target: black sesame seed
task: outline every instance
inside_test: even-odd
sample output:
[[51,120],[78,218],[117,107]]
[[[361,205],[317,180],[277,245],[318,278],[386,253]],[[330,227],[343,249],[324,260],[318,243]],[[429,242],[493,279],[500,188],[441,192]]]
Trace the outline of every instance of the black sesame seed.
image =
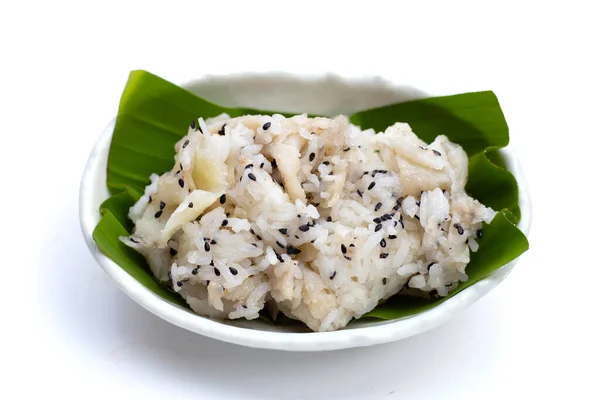
[[457,229],[458,234],[461,235],[464,233],[464,229],[463,228],[459,223],[455,223],[453,226]]
[[397,235],[389,235],[388,238],[392,240],[396,239],[397,237]]
[[283,263],[284,261],[281,255],[277,253],[275,253],[277,258],[279,262]]
[[323,161],[323,164],[326,165],[326,166],[330,164],[330,162],[328,161]]
[[256,239],[258,240],[262,240],[262,237],[260,235],[256,235]]
[[170,248],[170,254],[171,256],[175,256],[177,254],[177,250],[173,248]]
[[401,225],[401,226],[404,230],[403,216],[401,214],[400,217],[399,221]]
[[190,202],[188,205],[189,208],[193,208],[193,202]]
[[439,151],[432,149],[433,153],[438,156],[441,156],[441,153]]
[[345,255],[344,254],[344,258],[349,261],[353,260],[349,257],[350,256]]
[[296,255],[301,253],[301,250],[297,249],[290,245],[289,244],[286,248],[286,251],[288,255]]
[[353,243],[348,246],[350,247],[355,247],[355,245]]
[[287,235],[287,229],[285,228],[280,228],[282,229],[278,229],[280,233],[284,234],[282,235]]
[[416,215],[413,217],[420,221],[420,219],[419,215]]
[[357,190],[357,194],[362,198],[363,197],[363,193],[359,190]]
[[329,279],[332,280],[334,279],[337,273],[337,271],[335,271],[330,275]]
[[212,239],[210,242],[211,245],[213,245],[217,244],[216,240]]
[[370,174],[369,173],[369,171],[364,171],[363,174],[363,176],[366,175]]
[[221,274],[218,268],[214,267],[214,272],[217,277],[221,275]]
[[228,220],[226,219],[224,219],[221,224],[222,227],[224,227],[228,225]]
[[163,210],[165,207],[166,205],[162,200],[159,205],[160,210]]
[[258,247],[256,243],[251,243],[254,247]]
[[314,159],[316,155],[314,152],[311,152],[309,156],[309,161],[311,161],[311,163]]
[[346,147],[348,148],[344,148],[343,151],[346,152],[350,150],[350,147]]
[[319,207],[320,205],[320,203],[314,203],[315,208],[316,207]]
[[208,264],[211,266],[214,266],[214,260],[210,260],[212,261]]
[[375,232],[376,232],[382,229],[382,224],[380,223],[378,224],[377,224],[375,228]]
[[401,204],[398,204],[392,208],[394,209],[392,210],[397,211],[401,208]]
[[383,220],[379,217],[377,217],[373,219],[373,222],[377,224],[381,223],[382,221]]
[[432,263],[428,264],[427,268],[428,270],[429,271],[432,266],[436,264],[436,262],[430,262]]
[[248,178],[254,181],[256,181],[256,177],[253,173],[249,173],[248,176]]
[[296,239],[300,239],[298,235],[294,235],[294,236]]
[[190,125],[190,128],[195,130],[196,128],[196,121],[192,121]]
[[380,246],[383,248],[385,248],[387,244],[385,239],[383,237],[380,242]]
[[219,129],[218,134],[222,136],[225,135],[225,130],[226,124],[224,124],[220,130]]
[[387,174],[389,172],[386,170],[378,170],[379,173],[383,174]]
[[149,195],[148,203],[152,203],[152,197],[153,196]]
[[181,281],[177,281],[177,283],[176,283],[178,287],[182,287],[183,283]]
[[183,144],[182,148],[186,148],[189,144],[189,140],[186,140]]
[[376,182],[374,181],[370,183],[368,187],[368,190],[370,190],[374,188],[376,184]]
[[277,168],[277,163],[275,159],[271,161],[271,165],[273,169]]
[[375,177],[378,171],[379,170],[373,170],[371,174],[372,177]]
[[265,162],[261,163],[259,167],[262,169],[263,168],[265,163],[263,163]]
[[378,202],[375,206],[374,211],[376,211],[376,212],[382,207],[382,203],[380,202]]
[[480,228],[478,231],[477,229],[476,236],[479,240],[480,239],[483,237],[483,232]]
[[247,165],[246,165],[244,169],[248,169],[253,167],[255,166],[251,163]]
[[328,174],[329,176],[333,175],[333,171],[330,171]]
[[220,200],[220,204],[224,204],[226,201],[226,194],[222,194],[220,197],[219,202]]
[[420,201],[416,201],[416,205],[419,206],[421,205]]
[[345,245],[346,244],[341,244],[341,251],[344,255],[345,254],[347,253],[347,249]]
[[331,222],[332,221],[332,217],[330,216],[328,216],[326,220],[327,222]]
[[278,241],[276,241],[276,244],[281,248],[285,248],[285,246],[281,243]]
[[255,235],[255,230],[254,232],[253,228],[249,228],[251,229],[249,230],[251,234]]
[[398,197],[396,200],[396,204],[401,205],[404,199],[403,197]]
[[385,276],[382,280],[382,284],[385,285],[387,284],[387,279]]
[[263,125],[262,129],[264,130],[268,130],[270,128],[271,124],[271,122],[267,122],[264,124]]
[[303,225],[298,228],[299,230],[303,232],[307,232],[309,230],[310,226],[307,224],[305,225]]
[[162,214],[162,210],[157,212],[156,212],[154,216],[154,217],[158,219],[159,218],[160,218]]
[[178,181],[179,186],[182,188],[184,187],[184,181],[181,177]]
[[242,308],[247,309],[247,305],[242,305]]
[[311,240],[311,243],[314,243],[316,239],[312,239],[314,240]]
[[387,258],[389,254],[387,253],[381,253],[379,257],[382,259],[383,259]]
[[234,267],[229,267],[229,271],[230,271],[233,276],[234,274],[234,276],[238,274],[238,273],[237,269],[233,268]]
[[210,245],[208,241],[207,240],[204,244],[204,248],[206,252],[210,251]]
[[197,266],[197,267],[193,269],[191,273],[193,274],[191,275],[197,275],[198,273],[199,266]]

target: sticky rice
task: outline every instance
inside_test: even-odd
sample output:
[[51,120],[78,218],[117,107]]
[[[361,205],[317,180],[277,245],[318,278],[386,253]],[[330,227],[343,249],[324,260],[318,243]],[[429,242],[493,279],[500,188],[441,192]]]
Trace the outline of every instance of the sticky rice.
[[132,235],[120,239],[144,256],[156,278],[181,295],[195,312],[216,319],[256,319],[263,308],[301,321],[314,331],[330,331],[342,328],[354,318],[360,317],[391,296],[401,294],[435,297],[446,296],[468,277],[465,271],[470,259],[470,251],[477,251],[482,224],[491,222],[496,213],[465,193],[469,160],[461,147],[440,134],[430,145],[419,139],[406,123],[397,123],[378,134],[350,124],[347,117],[315,118],[299,115],[289,118],[277,115],[256,115],[231,118],[226,115],[192,122],[187,134],[175,145],[175,161],[172,170],[160,175],[152,175],[144,194],[130,210],[129,216],[135,225]]

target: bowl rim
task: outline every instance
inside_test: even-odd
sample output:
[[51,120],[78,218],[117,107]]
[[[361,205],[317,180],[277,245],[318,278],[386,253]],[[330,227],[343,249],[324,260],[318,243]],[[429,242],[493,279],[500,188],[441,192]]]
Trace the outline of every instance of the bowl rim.
[[[520,257],[503,266],[487,277],[467,288],[451,298],[430,310],[411,316],[389,321],[382,321],[375,326],[357,327],[330,332],[311,332],[303,333],[257,330],[225,324],[190,312],[168,302],[152,292],[136,280],[98,249],[92,237],[93,232],[101,217],[95,200],[99,197],[105,199],[108,192],[106,185],[106,166],[112,135],[116,120],[116,116],[104,130],[92,149],[81,179],[79,202],[79,209],[81,229],[86,243],[91,253],[103,269],[128,296],[147,310],[170,323],[193,332],[215,339],[244,346],[267,349],[293,351],[315,351],[332,350],[373,345],[404,339],[424,332],[441,325],[477,301],[499,284],[513,269]],[[531,202],[528,185],[514,146],[510,144],[501,150],[506,162],[507,169],[512,172],[518,183],[519,204],[521,209],[521,219],[517,225],[525,235],[529,235],[532,217]]]

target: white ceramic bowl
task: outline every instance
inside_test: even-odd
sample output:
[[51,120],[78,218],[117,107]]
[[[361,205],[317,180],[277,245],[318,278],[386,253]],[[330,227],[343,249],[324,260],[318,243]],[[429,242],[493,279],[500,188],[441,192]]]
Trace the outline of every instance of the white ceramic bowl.
[[[91,234],[100,218],[98,210],[100,205],[109,195],[105,182],[107,158],[114,125],[114,119],[104,131],[92,151],[83,176],[80,193],[80,215],[82,230],[88,247],[101,266],[123,291],[143,307],[160,317],[178,326],[215,339],[251,347],[293,351],[320,351],[372,345],[398,340],[424,332],[442,324],[489,292],[505,278],[515,265],[515,260],[435,308],[417,315],[391,321],[357,321],[345,329],[334,332],[319,333],[294,331],[299,328],[271,326],[259,321],[216,321],[195,314],[191,311],[167,302],[144,287],[97,249]],[[391,85],[379,79],[359,80],[345,79],[329,75],[320,77],[303,78],[276,74],[263,75],[243,75],[223,77],[211,77],[181,85],[192,91],[221,104],[235,106],[241,105],[285,111],[316,113],[331,115],[339,113],[349,114],[356,111],[399,101],[425,97],[425,94],[411,88]],[[527,236],[531,220],[531,204],[526,182],[514,150],[510,146],[503,150],[508,167],[516,177],[519,184],[519,193],[522,216],[519,227]],[[451,93],[435,93],[441,95]]]

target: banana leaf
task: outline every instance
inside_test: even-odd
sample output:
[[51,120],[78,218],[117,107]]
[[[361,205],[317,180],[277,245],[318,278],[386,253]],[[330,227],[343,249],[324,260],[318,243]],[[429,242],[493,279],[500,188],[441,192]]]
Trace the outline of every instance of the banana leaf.
[[[491,224],[484,227],[479,251],[471,254],[471,261],[467,267],[468,280],[449,296],[435,300],[394,296],[364,317],[387,320],[413,315],[436,306],[519,256],[529,248],[527,238],[515,225],[520,219],[517,182],[512,174],[504,168],[499,150],[509,143],[508,127],[497,99],[492,91],[484,91],[410,101],[355,113],[349,120],[354,124],[381,131],[396,122],[408,122],[418,136],[429,142],[441,133],[461,145],[469,156],[469,177],[466,190],[475,198],[499,212]],[[101,219],[92,235],[99,249],[144,286],[167,301],[179,305],[186,305],[181,298],[154,278],[142,256],[119,241],[119,237],[131,233],[132,223],[127,217],[128,208],[141,196],[152,172],[160,174],[171,169],[174,158],[174,144],[186,134],[191,121],[201,117],[208,118],[224,113],[234,116],[253,114],[273,114],[277,111],[225,107],[210,102],[147,71],[131,71],[122,96],[109,153],[106,184],[112,195],[100,206]],[[278,112],[287,116],[291,114]]]

